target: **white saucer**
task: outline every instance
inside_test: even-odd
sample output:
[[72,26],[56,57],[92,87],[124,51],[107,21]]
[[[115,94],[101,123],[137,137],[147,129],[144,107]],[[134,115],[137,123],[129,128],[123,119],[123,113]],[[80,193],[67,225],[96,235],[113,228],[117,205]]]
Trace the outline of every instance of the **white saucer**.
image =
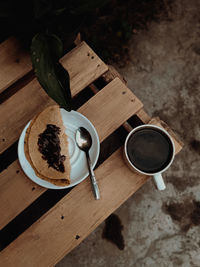
[[25,156],[24,149],[24,141],[26,130],[29,126],[30,122],[26,125],[20,136],[18,144],[18,156],[20,164],[23,170],[28,177],[33,181],[39,185],[46,188],[53,189],[63,189],[71,187],[81,182],[89,175],[85,154],[85,152],[81,151],[76,144],[75,140],[75,136],[76,130],[80,127],[85,127],[90,133],[92,137],[92,146],[89,152],[93,168],[96,164],[99,156],[100,149],[100,145],[99,138],[97,132],[95,128],[89,120],[84,116],[78,112],[74,111],[68,112],[63,109],[59,109],[61,110],[61,114],[64,124],[66,128],[66,133],[68,137],[69,145],[69,151],[71,168],[71,172],[70,177],[71,181],[70,185],[66,186],[57,186],[39,178],[35,173],[29,162],[27,160]]

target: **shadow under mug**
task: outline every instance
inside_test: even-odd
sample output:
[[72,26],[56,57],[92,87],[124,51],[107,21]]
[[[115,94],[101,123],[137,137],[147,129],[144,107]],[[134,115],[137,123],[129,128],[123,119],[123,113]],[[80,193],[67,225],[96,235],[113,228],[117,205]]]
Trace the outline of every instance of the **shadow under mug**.
[[[126,138],[124,148],[124,154],[125,160],[127,164],[132,170],[145,175],[153,176],[155,184],[158,190],[164,190],[166,187],[162,175],[162,173],[168,169],[172,163],[175,155],[175,148],[174,143],[171,137],[166,130],[160,127],[155,125],[146,124],[137,127],[132,130]],[[167,153],[161,150],[165,147],[164,144],[165,141],[168,142],[168,153],[166,162],[163,162],[162,166],[157,170],[143,170],[146,168],[138,167],[133,158],[131,160],[130,151],[132,149],[137,155],[137,149],[139,154],[137,159],[143,161],[142,157],[146,158],[144,160],[148,160],[148,156],[150,159],[148,163],[150,165],[153,158],[151,160],[151,152],[153,156],[160,153]],[[140,136],[144,135],[144,139],[146,135],[145,143],[142,138],[141,136],[138,144],[133,141],[131,145],[132,140],[136,139],[136,133],[139,133]],[[159,132],[161,146],[159,148],[159,142],[156,141],[156,136]],[[134,150],[134,147],[128,147],[136,145],[140,147]],[[145,154],[145,149],[149,155],[143,156],[143,150]],[[154,141],[151,141],[151,136],[148,136],[148,132],[152,137]],[[147,129],[152,129],[150,131],[146,130]],[[145,134],[142,133],[145,129]],[[161,140],[163,136],[164,140]],[[153,135],[156,131],[155,136]],[[157,151],[153,151],[153,149],[156,150]]]

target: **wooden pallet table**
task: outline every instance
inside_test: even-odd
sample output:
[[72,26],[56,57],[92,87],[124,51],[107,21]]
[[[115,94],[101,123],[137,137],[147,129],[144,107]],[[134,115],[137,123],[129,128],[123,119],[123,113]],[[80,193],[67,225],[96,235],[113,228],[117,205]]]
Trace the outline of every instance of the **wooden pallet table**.
[[101,144],[101,151],[100,158],[95,171],[100,190],[101,198],[98,202],[94,200],[89,178],[85,180],[70,190],[48,190],[39,186],[26,177],[19,164],[17,157],[17,142],[21,132],[28,121],[32,119],[35,114],[54,102],[46,94],[39,84],[32,71],[29,55],[23,52],[15,39],[11,38],[0,44],[0,97],[1,101],[0,112],[0,150],[1,154],[0,195],[0,266],[30,267],[35,266],[53,266],[81,242],[85,238],[102,222],[147,181],[149,177],[131,172],[124,162],[122,155],[123,143],[127,134],[127,130],[140,124],[147,123],[158,124],[167,129],[175,141],[176,153],[181,150],[182,144],[169,127],[157,118],[151,119],[144,110],[142,102],[127,88],[125,82],[113,68],[105,64],[85,42],[81,43],[62,58],[61,63],[69,71],[72,94],[74,99],[74,107],[91,121],[98,132]]

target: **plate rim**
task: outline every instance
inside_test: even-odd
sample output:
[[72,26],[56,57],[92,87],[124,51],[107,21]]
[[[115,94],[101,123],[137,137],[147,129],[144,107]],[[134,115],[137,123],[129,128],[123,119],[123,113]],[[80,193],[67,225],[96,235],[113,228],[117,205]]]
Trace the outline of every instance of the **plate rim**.
[[[24,143],[24,139],[22,136],[24,132],[28,127],[32,120],[31,120],[24,126],[23,130],[22,130],[19,138],[17,151],[18,155],[18,159],[21,167],[26,176],[32,181],[38,185],[44,188],[58,190],[70,188],[75,186],[83,181],[88,177],[89,173],[89,171],[80,179],[76,182],[73,183],[66,186],[58,186],[51,183],[42,179],[37,176],[34,170],[28,161],[25,155],[24,151],[24,145],[23,148],[21,147]],[[99,157],[100,151],[100,142],[97,130],[96,129],[90,120],[85,116],[79,112],[77,111],[71,110],[70,112],[76,116],[76,114],[84,120],[85,120],[89,123],[92,128],[94,132],[95,137],[97,142],[97,149],[95,158],[93,163],[92,165],[93,169],[97,163]],[[26,170],[24,170],[22,161],[23,161],[20,156],[21,152],[22,154],[23,152],[26,160],[29,164],[32,170],[34,171],[35,175],[39,181],[39,182],[34,179],[27,174]],[[67,112],[69,112],[62,108],[59,109]],[[44,181],[46,185],[42,184],[41,183],[44,183]],[[23,151],[20,150],[23,149]]]

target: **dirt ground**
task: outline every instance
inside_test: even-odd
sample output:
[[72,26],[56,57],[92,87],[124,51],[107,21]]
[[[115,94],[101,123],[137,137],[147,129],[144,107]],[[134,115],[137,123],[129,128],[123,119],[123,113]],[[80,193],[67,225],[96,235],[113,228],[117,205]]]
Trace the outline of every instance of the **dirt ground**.
[[[146,111],[152,116],[158,116],[166,122],[181,138],[185,144],[184,148],[176,157],[172,166],[164,175],[167,186],[166,191],[160,192],[155,190],[152,181],[148,182],[115,212],[116,216],[112,216],[107,222],[101,225],[75,249],[64,258],[56,267],[72,266],[81,267],[108,267],[136,267],[146,266],[159,267],[182,266],[187,267],[191,266],[200,267],[200,166],[199,162],[200,156],[200,121],[199,117],[200,99],[200,1],[196,0],[174,0],[168,12],[168,19],[152,20],[147,29],[138,30],[129,41],[127,46],[129,59],[123,67],[120,63],[114,65],[128,82],[128,86],[143,101]],[[122,235],[117,246],[106,239],[106,231],[109,227],[117,229]]]

